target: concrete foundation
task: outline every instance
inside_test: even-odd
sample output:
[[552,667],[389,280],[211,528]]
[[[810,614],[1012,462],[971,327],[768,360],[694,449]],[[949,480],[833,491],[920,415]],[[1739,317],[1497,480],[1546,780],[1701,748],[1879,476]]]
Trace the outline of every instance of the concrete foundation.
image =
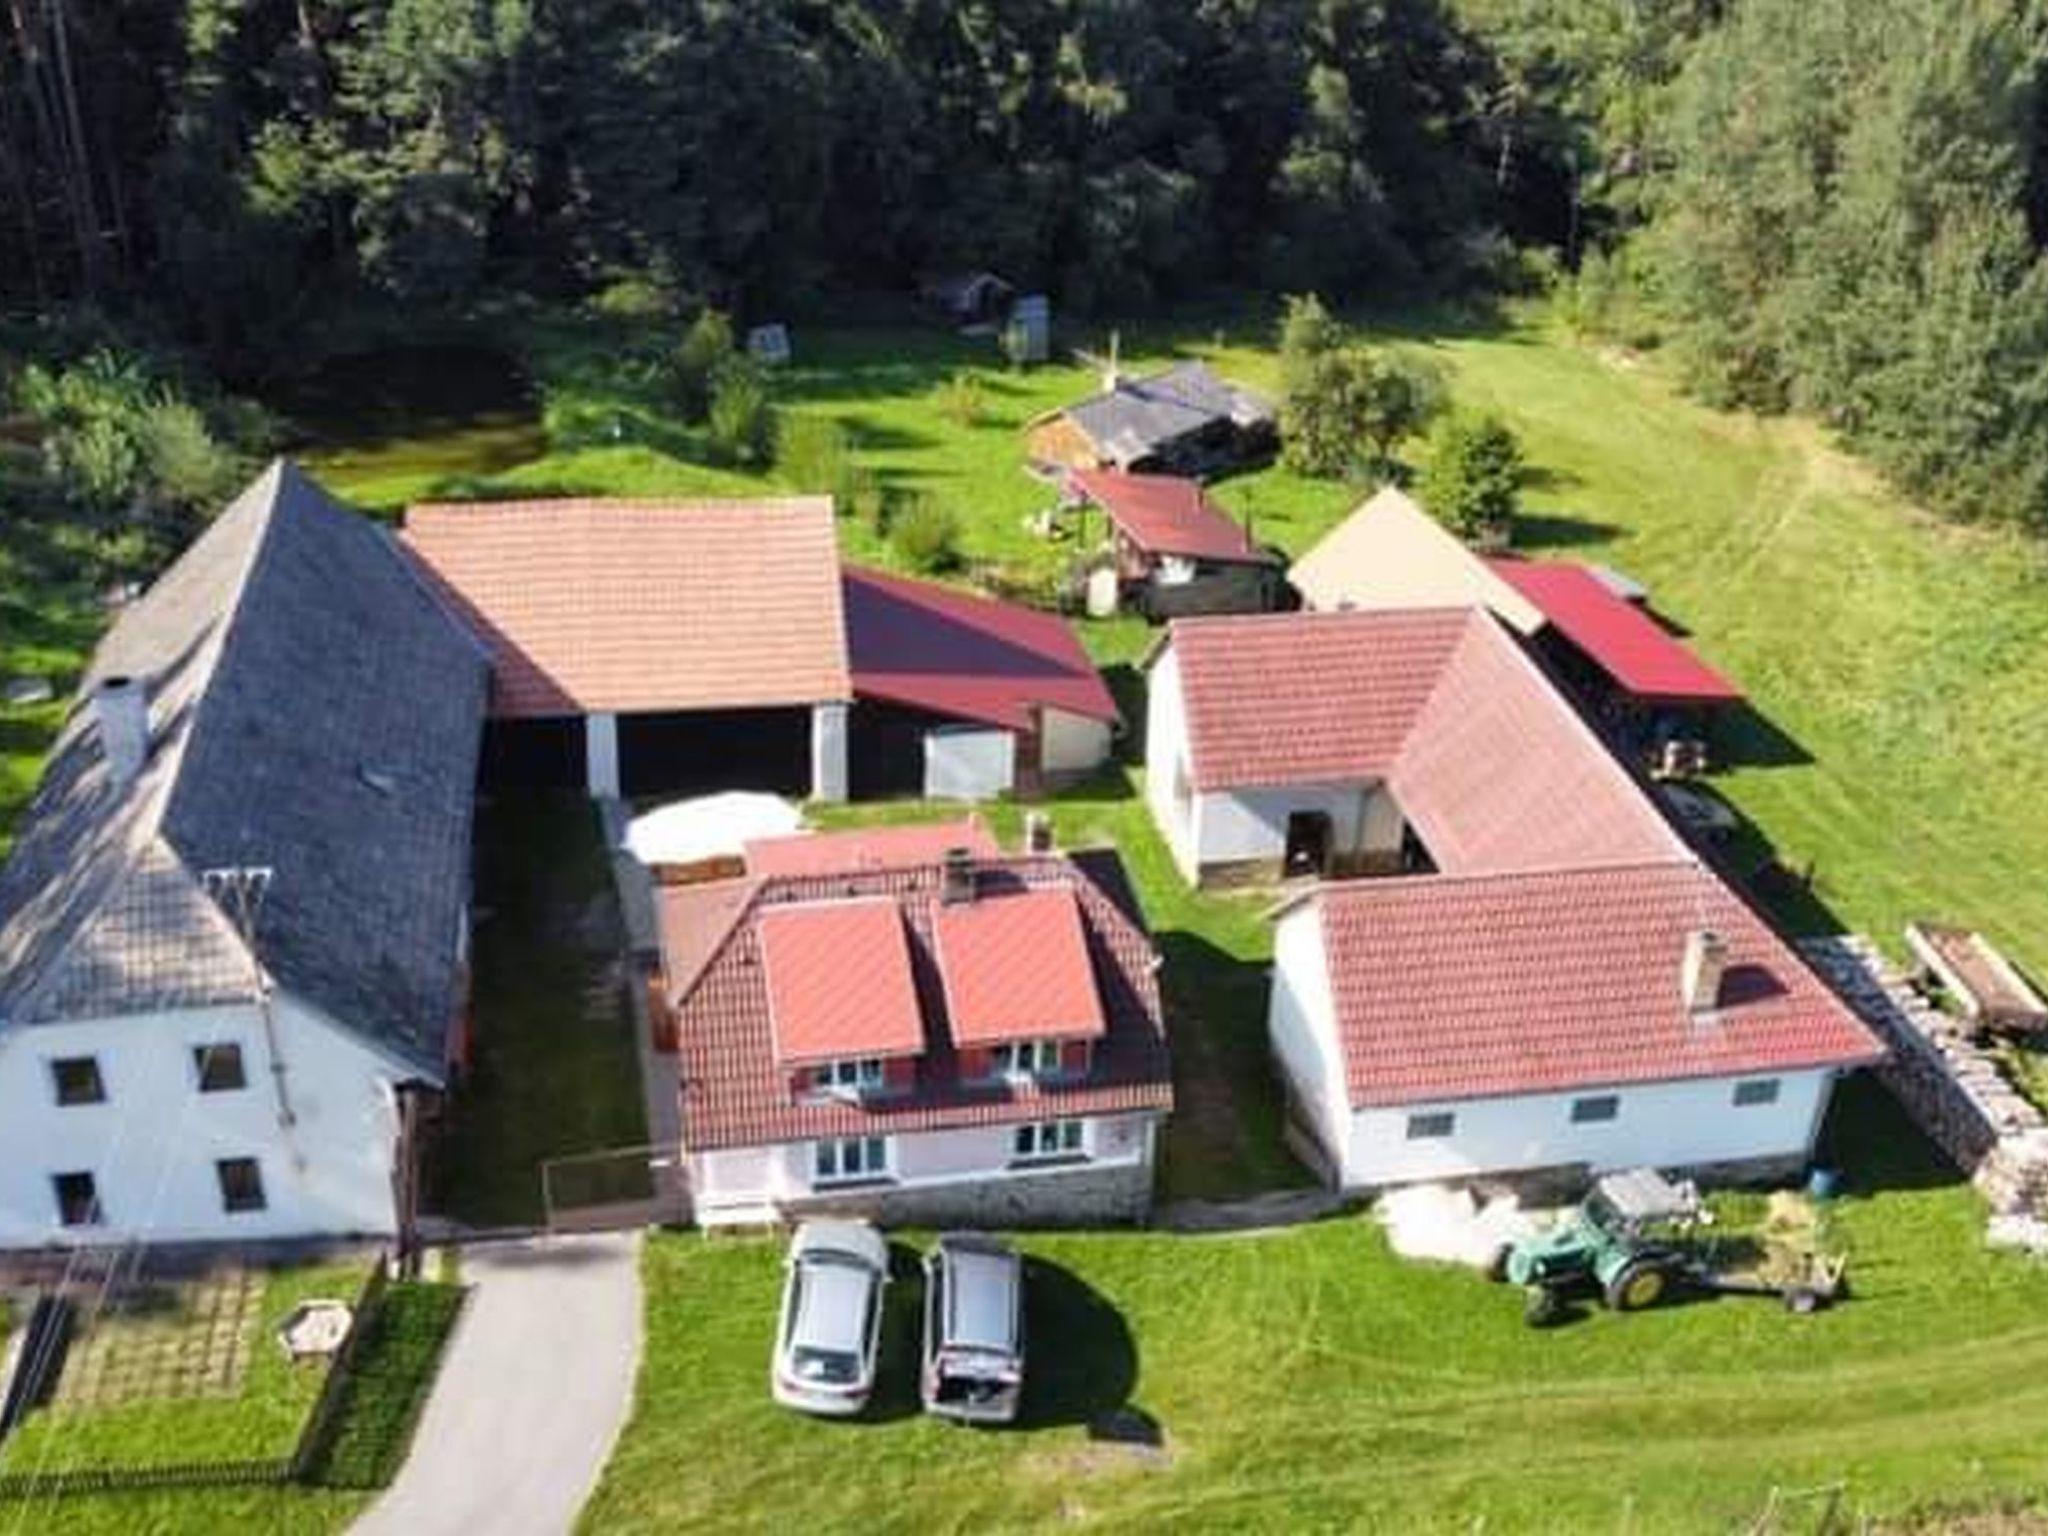
[[1153,1177],[1149,1163],[1102,1166],[1084,1164],[1020,1177],[924,1187],[878,1184],[780,1202],[782,1218],[792,1221],[812,1216],[863,1217],[884,1226],[946,1226],[991,1229],[1077,1227],[1142,1222],[1151,1208]]

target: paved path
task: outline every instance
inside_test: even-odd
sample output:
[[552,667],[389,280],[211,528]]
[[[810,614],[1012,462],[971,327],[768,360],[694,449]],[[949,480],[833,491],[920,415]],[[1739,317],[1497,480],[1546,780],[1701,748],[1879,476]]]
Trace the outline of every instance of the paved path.
[[595,1483],[630,1408],[642,1336],[638,1234],[603,1234],[477,1245],[462,1252],[462,1279],[474,1287],[423,1416],[410,1458],[394,1484],[353,1529],[356,1536],[551,1536],[569,1531]]

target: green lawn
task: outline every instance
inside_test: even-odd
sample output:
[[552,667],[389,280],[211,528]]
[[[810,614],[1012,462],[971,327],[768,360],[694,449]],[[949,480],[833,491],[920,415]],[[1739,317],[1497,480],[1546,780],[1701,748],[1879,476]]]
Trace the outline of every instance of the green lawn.
[[507,794],[492,796],[478,810],[473,984],[475,1055],[464,1084],[452,1098],[431,1184],[435,1209],[478,1226],[534,1224],[541,1216],[540,1164],[549,1157],[643,1145],[647,1136],[637,1053],[626,1003],[619,914],[595,810],[583,797]]
[[[1371,1219],[1360,1216],[1259,1236],[1033,1235],[1032,1371],[1025,1429],[967,1432],[914,1414],[915,1282],[899,1263],[878,1400],[863,1423],[821,1424],[772,1407],[764,1383],[777,1297],[777,1246],[764,1241],[662,1235],[647,1248],[649,1346],[635,1414],[583,1524],[591,1532],[776,1528],[798,1519],[807,1530],[1040,1529],[1066,1523],[1110,1529],[1612,1531],[1746,1530],[1772,1494],[1842,1483],[1845,1513],[1902,1514],[1932,1498],[1983,1503],[2040,1489],[2039,1415],[2048,1409],[2048,1270],[1983,1251],[1975,1195],[1923,1159],[1919,1140],[1879,1091],[1857,1083],[1840,1104],[1847,1144],[1833,1151],[1860,1180],[1834,1219],[1851,1255],[1855,1298],[1829,1314],[1795,1320],[1773,1304],[1725,1299],[1625,1317],[1594,1311],[1550,1333],[1523,1327],[1518,1294],[1458,1269],[1393,1260]],[[1089,1441],[1088,1421],[1128,1402],[1163,1426],[1165,1455],[1153,1461]],[[1776,1530],[1817,1530],[1811,1503]]]

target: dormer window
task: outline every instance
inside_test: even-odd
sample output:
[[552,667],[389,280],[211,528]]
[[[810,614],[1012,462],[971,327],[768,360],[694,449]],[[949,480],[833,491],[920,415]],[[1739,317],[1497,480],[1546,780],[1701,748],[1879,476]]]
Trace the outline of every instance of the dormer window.
[[881,1091],[886,1084],[883,1059],[876,1057],[830,1062],[813,1070],[812,1085],[817,1092],[840,1096],[852,1096]]
[[1028,1040],[997,1045],[991,1048],[991,1073],[999,1077],[1039,1077],[1057,1075],[1061,1070],[1061,1044],[1054,1040]]

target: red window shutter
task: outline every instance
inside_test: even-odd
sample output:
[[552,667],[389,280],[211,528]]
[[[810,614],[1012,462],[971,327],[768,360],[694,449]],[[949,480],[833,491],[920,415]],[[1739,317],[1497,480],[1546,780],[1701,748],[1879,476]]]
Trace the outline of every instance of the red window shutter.
[[916,1059],[911,1057],[893,1057],[885,1060],[883,1068],[885,1087],[891,1091],[906,1092],[914,1088],[916,1080]]
[[1060,1051],[1060,1061],[1063,1072],[1072,1075],[1085,1075],[1090,1071],[1092,1062],[1092,1042],[1084,1040],[1063,1042]]

